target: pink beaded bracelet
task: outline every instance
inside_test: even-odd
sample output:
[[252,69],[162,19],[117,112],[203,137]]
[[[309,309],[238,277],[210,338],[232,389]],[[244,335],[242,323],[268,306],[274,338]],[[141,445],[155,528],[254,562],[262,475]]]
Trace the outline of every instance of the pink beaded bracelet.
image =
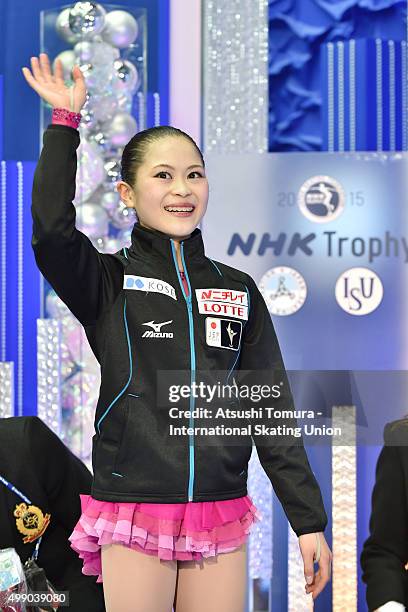
[[81,118],[81,114],[70,111],[64,108],[53,108],[52,115],[52,124],[65,125],[77,129],[80,123]]

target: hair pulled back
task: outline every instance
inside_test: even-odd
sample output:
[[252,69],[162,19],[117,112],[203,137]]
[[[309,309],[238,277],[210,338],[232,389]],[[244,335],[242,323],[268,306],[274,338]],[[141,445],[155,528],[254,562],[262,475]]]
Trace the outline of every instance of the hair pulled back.
[[165,125],[149,128],[139,132],[132,137],[123,150],[121,161],[121,174],[122,180],[132,186],[136,183],[136,178],[139,167],[143,164],[149,147],[152,143],[156,142],[165,137],[182,137],[188,139],[195,147],[205,168],[205,163],[201,151],[192,137],[178,128],[171,126]]

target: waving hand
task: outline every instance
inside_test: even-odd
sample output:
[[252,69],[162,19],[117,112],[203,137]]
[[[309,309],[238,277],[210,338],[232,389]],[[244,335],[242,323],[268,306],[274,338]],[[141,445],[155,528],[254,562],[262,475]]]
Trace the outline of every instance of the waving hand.
[[[74,82],[72,93],[70,88],[65,84],[63,76],[63,70],[61,61],[58,58],[55,63],[55,69],[53,74],[47,54],[41,53],[39,57],[31,57],[31,70],[26,67],[22,68],[24,76],[29,85],[47,102],[54,108],[63,108],[74,111],[78,113],[83,106],[86,100],[86,90],[85,79],[78,65],[74,66],[72,73]],[[71,94],[72,98],[73,108],[71,108]]]

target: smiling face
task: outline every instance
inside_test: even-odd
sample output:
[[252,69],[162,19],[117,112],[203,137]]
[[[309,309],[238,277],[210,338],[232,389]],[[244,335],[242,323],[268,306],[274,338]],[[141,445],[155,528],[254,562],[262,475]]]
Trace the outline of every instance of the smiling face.
[[194,145],[185,137],[173,136],[166,136],[149,144],[143,163],[138,167],[135,184],[131,185],[121,181],[116,185],[121,197],[127,206],[135,208],[140,224],[145,227],[158,230],[177,240],[181,240],[187,238],[200,222],[207,208],[209,189],[204,167],[199,154]]

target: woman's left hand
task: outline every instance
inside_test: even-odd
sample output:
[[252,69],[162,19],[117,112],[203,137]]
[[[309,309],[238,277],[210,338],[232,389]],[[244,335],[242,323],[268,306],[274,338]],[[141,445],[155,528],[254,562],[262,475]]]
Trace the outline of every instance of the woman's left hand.
[[[316,532],[299,536],[299,545],[304,564],[304,573],[306,581],[305,589],[307,594],[312,593],[313,601],[321,593],[331,577],[331,572],[332,554],[325,539],[323,532]],[[314,562],[318,563],[319,568],[315,574],[314,567]]]

